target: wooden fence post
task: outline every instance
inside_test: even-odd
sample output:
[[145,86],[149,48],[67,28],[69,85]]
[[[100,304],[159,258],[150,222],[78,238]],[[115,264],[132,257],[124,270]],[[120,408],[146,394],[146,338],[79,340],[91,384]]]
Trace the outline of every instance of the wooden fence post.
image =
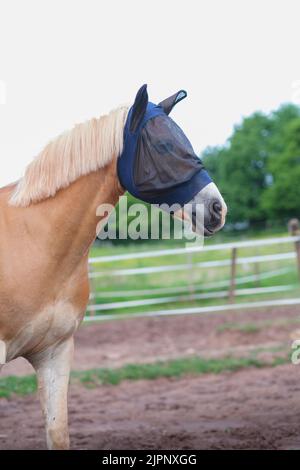
[[[254,273],[256,277],[255,283],[257,287],[259,287],[261,283],[260,282],[259,276],[260,272],[260,267],[258,262],[256,263],[254,263]],[[260,249],[258,247],[255,254],[259,256],[261,253]]]
[[300,241],[296,241],[295,243],[295,247],[297,259],[297,265],[299,278],[300,280]]
[[[292,236],[299,236],[300,234],[300,227],[299,220],[295,218],[289,221],[288,226],[289,231]],[[298,240],[296,241],[295,242],[295,247],[297,263],[297,266],[299,278],[300,280],[300,241]]]
[[230,280],[229,297],[229,301],[234,302],[235,295],[236,279],[235,281],[236,275],[236,264],[237,252],[237,248],[235,247],[232,248],[231,259],[231,273]]

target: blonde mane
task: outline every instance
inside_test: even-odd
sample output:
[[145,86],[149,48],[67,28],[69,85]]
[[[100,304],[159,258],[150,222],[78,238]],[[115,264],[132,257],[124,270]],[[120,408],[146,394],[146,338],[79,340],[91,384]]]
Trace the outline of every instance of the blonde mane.
[[59,189],[65,188],[80,177],[86,175],[103,167],[122,152],[123,146],[123,131],[129,107],[122,106],[106,115],[77,125],[71,130],[64,133],[48,144],[36,158],[27,166],[23,178],[19,181],[10,198],[11,205],[24,207],[55,195]]

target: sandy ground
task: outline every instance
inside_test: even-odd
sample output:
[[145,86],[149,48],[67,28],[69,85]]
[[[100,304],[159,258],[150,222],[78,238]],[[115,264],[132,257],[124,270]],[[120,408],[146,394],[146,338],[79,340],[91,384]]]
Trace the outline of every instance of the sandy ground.
[[[216,449],[220,448],[249,449],[283,449],[300,448],[300,366],[288,364],[273,368],[255,369],[249,368],[236,372],[171,379],[160,379],[152,381],[124,382],[117,386],[100,386],[91,390],[78,385],[71,385],[69,402],[71,443],[74,449],[156,449]],[[209,357],[222,356],[231,352],[240,356],[255,348],[290,347],[292,340],[300,336],[300,325],[292,321],[300,318],[299,307],[198,316],[175,317],[113,321],[82,327],[77,334],[74,370],[107,366],[115,367],[130,362],[151,362],[155,360],[199,354]],[[45,448],[43,423],[37,395],[0,400],[0,449],[36,449]],[[262,328],[257,332],[220,331],[220,326],[227,322],[258,325]],[[25,374],[32,371],[25,361],[17,360],[3,368],[2,374]]]
[[[127,363],[141,363],[193,355],[199,355],[209,357],[227,354],[231,351],[236,351],[239,355],[260,345],[267,347],[274,347],[279,344],[285,344],[288,348],[294,338],[300,338],[300,306],[281,309],[277,308],[256,311],[230,312],[213,314],[131,319],[126,319],[115,321],[109,321],[81,326],[76,334],[75,345],[75,356],[73,366],[73,370],[80,370],[104,367],[117,367]],[[26,375],[34,372],[29,363],[23,358],[19,358],[3,366],[0,376],[13,375]],[[234,330],[218,330],[228,323],[238,324],[242,326],[253,324],[262,328],[254,333],[246,333]]]
[[[118,386],[105,386],[90,390],[80,387],[72,387],[70,395],[70,427],[72,448],[77,449],[251,449],[289,449],[300,448],[300,369],[291,369],[296,366],[288,365],[270,369],[246,369],[239,372],[205,376],[187,377],[180,379],[161,379],[153,381],[124,382]],[[42,419],[36,396],[0,400],[1,430],[0,449],[44,449],[45,445]]]

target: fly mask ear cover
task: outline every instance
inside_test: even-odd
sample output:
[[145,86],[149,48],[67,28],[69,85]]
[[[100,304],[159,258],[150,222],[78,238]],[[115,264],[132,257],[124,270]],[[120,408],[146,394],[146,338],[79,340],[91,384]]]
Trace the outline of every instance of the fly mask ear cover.
[[212,181],[199,158],[195,154],[189,141],[179,127],[168,115],[177,102],[186,97],[186,92],[181,91],[163,101],[158,106],[148,101],[147,86],[143,85],[137,94],[134,104],[129,110],[124,130],[124,139],[123,150],[118,159],[117,166],[118,175],[121,185],[135,197],[151,204],[178,204],[182,206],[192,200],[197,193]]

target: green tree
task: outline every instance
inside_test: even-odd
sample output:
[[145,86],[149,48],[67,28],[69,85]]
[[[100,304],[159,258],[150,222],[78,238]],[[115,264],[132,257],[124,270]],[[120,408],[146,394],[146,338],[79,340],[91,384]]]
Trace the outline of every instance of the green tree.
[[284,221],[291,217],[300,217],[300,117],[291,121],[285,128],[282,137],[281,145],[282,147],[278,153],[273,155],[269,162],[269,169],[272,176],[272,183],[263,195],[262,204],[269,216],[274,219]]
[[272,130],[270,121],[267,116],[260,113],[256,113],[250,117],[245,118],[241,124],[235,127],[233,134],[224,148],[211,150],[204,153],[203,159],[206,166],[211,173],[224,196],[229,208],[228,219],[231,222],[245,221],[256,222],[264,219],[265,213],[260,204],[260,198],[262,193],[266,187],[266,162],[268,155],[268,138]]
[[203,152],[202,157],[206,166],[223,194],[229,208],[228,221],[232,223],[246,221],[253,225],[259,222],[263,222],[274,216],[275,212],[270,210],[271,201],[266,202],[264,195],[271,187],[275,177],[273,173],[277,170],[270,162],[283,152],[286,146],[285,132],[290,123],[298,119],[300,115],[298,107],[292,104],[285,104],[274,112],[268,115],[258,112],[244,119],[241,124],[235,127],[232,135],[223,147],[210,147]]

